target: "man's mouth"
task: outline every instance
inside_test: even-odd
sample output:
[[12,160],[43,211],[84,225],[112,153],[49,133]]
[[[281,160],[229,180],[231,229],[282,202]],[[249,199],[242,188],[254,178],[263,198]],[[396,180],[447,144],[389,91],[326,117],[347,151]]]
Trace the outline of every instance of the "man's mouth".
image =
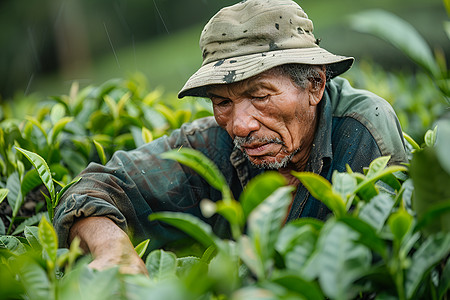
[[270,142],[268,143],[262,143],[264,144],[258,143],[259,144],[242,145],[241,147],[247,154],[249,156],[264,156],[273,155],[277,153],[281,150],[282,146],[280,143]]
[[278,138],[260,138],[250,136],[252,137],[244,137],[246,138],[239,137],[235,137],[234,142],[235,146],[246,153],[249,156],[262,156],[273,155],[279,152],[283,145],[282,140]]

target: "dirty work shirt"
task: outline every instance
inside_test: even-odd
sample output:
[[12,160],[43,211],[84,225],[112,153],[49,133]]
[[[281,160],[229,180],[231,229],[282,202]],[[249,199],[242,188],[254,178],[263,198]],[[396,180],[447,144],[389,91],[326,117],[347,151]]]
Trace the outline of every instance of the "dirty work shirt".
[[[106,166],[91,163],[81,175],[83,179],[66,192],[57,208],[54,221],[61,247],[67,247],[68,231],[76,218],[92,216],[106,216],[136,239],[151,238],[150,246],[153,250],[179,238],[183,235],[178,231],[162,222],[149,222],[148,217],[152,212],[165,211],[185,212],[196,216],[210,224],[219,236],[226,237],[228,226],[222,217],[217,216],[207,219],[203,217],[199,208],[199,202],[203,199],[220,200],[222,195],[192,170],[174,161],[161,159],[158,155],[172,149],[187,147],[201,151],[217,165],[226,178],[236,200],[249,180],[263,171],[253,167],[238,149],[234,148],[233,143],[227,132],[219,127],[213,117],[196,120],[190,124],[185,124],[169,136],[160,138],[135,150],[127,152],[118,150]],[[399,123],[391,106],[384,100],[369,92],[353,89],[346,80],[338,77],[327,83],[323,98],[319,104],[320,118],[310,157],[307,166],[307,170],[321,175],[329,180],[335,170],[343,172],[347,163],[355,171],[361,172],[374,159],[383,155],[391,155],[390,164],[398,164],[406,161],[405,148]],[[302,217],[326,218],[329,211],[322,203],[313,198],[305,188],[300,184],[298,188],[287,221]]]

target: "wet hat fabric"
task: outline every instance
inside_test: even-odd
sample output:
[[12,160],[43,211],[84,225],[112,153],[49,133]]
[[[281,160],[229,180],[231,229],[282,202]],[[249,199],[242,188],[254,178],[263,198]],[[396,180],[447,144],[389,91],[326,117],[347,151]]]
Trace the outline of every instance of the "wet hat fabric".
[[203,58],[203,63],[199,70],[190,77],[179,93],[177,97],[192,96],[206,97],[206,89],[207,85],[227,84],[247,79],[279,65],[294,63],[316,65],[328,65],[332,78],[348,70],[355,59],[350,57],[335,55],[320,47],[313,33],[313,24],[301,7],[292,0],[247,0],[222,9],[206,24],[201,34],[200,42]]

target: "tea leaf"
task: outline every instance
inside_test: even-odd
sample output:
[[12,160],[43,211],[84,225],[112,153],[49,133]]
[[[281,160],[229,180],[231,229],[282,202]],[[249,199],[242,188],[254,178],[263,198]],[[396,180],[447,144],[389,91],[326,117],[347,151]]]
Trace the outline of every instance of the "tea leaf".
[[224,200],[231,199],[231,192],[226,181],[226,180],[217,167],[210,159],[200,152],[193,149],[187,148],[179,148],[181,149],[169,151],[161,154],[161,158],[175,160],[191,168],[204,178],[211,186],[217,189],[222,192],[222,196]]
[[180,124],[179,124],[177,119],[175,117],[175,113],[168,107],[164,105],[159,104],[155,104],[153,108],[165,117],[165,118],[169,123],[172,129],[173,128],[178,128]]
[[408,143],[413,147],[413,150],[420,150],[421,148],[415,140],[410,136],[407,133],[403,132],[402,131],[403,136]]
[[279,285],[285,287],[289,292],[293,292],[299,294],[296,296],[301,296],[300,300],[301,299],[324,299],[324,296],[320,288],[316,283],[307,281],[302,278],[296,274],[283,274],[274,278],[273,281]]
[[63,118],[66,112],[66,108],[67,106],[63,104],[61,102],[54,105],[53,106],[50,113],[50,117],[52,124],[56,124],[59,120]]
[[353,285],[354,280],[365,274],[369,270],[371,261],[371,254],[368,248],[355,242],[358,238],[359,234],[341,222],[327,221],[321,233],[316,246],[316,252],[301,272],[305,279],[312,279],[318,277],[322,290],[327,297],[334,299],[350,299],[354,297],[357,292],[357,287]]
[[25,236],[27,240],[30,245],[34,250],[39,251],[43,248],[42,247],[39,240],[38,233],[38,227],[34,226],[33,227],[27,226],[25,226],[24,233]]
[[257,207],[253,210],[248,219],[248,226],[249,236],[254,244],[255,250],[263,264],[264,268],[268,267],[274,250],[279,231],[288,213],[288,207],[292,200],[291,192],[295,189],[289,186],[290,187],[281,187],[274,192]]
[[368,172],[366,175],[367,178],[372,178],[374,177],[383,170],[385,169],[390,158],[390,156],[383,156],[377,158],[370,163]]
[[[421,220],[424,216],[432,207],[437,206],[450,199],[450,190],[447,185],[450,181],[450,175],[443,169],[438,160],[435,148],[426,147],[422,151],[418,151],[414,153],[410,168],[410,173],[414,186],[414,196],[413,207],[417,214],[418,219]],[[449,219],[450,213],[448,212],[442,214],[429,222],[426,227],[421,228],[428,234],[442,231],[442,224],[446,224],[445,220]]]
[[31,162],[38,172],[39,176],[48,190],[50,194],[52,201],[55,199],[55,195],[56,193],[54,187],[52,176],[49,168],[47,164],[43,158],[37,154],[18,147],[14,147],[20,152]]
[[349,209],[353,199],[354,195],[354,191],[357,186],[357,181],[355,177],[347,173],[340,173],[335,171],[332,176],[332,189],[341,196],[342,200],[343,198],[347,204],[345,209]]
[[149,143],[153,140],[153,136],[150,130],[145,127],[142,127],[142,138],[144,142],[145,143]]
[[293,172],[292,174],[297,177],[308,190],[311,194],[314,197],[322,202],[338,217],[344,215],[346,211],[346,206],[344,201],[340,195],[333,191],[331,184],[324,178],[319,175],[313,173],[307,172]]
[[42,217],[48,217],[48,212],[41,212],[29,217],[17,226],[15,230],[12,234],[13,235],[17,235],[23,232],[26,226],[30,226],[33,225],[38,224]]
[[150,221],[156,221],[154,220],[162,221],[174,226],[190,235],[206,247],[213,245],[217,245],[218,241],[214,235],[210,226],[199,219],[191,215],[182,213],[172,212],[159,212],[157,213],[152,213],[149,217]]
[[18,173],[14,172],[8,177],[6,187],[9,191],[7,197],[9,206],[11,207],[12,211],[12,215],[14,218],[17,214],[23,202],[23,196],[21,190],[21,185]]
[[0,202],[1,204],[3,200],[7,197],[9,190],[5,188],[1,188],[0,191]]
[[434,59],[430,48],[420,34],[416,31],[414,27],[407,22],[393,14],[382,10],[371,10],[365,12],[359,13],[353,16],[352,21],[352,28],[358,31],[372,34],[390,43],[399,49],[427,71],[437,77],[439,77],[439,67]]
[[370,249],[378,253],[383,257],[386,257],[387,251],[386,245],[384,241],[379,237],[373,227],[372,227],[367,223],[358,218],[352,217],[344,217],[339,219],[339,222],[343,222],[351,228],[360,234],[359,238],[355,240],[361,244],[366,246]]
[[20,276],[24,287],[30,299],[48,299],[52,298],[50,295],[50,284],[49,280],[45,271],[39,264],[35,262],[30,259],[26,259],[28,260],[24,261],[19,271]]
[[407,297],[410,300],[421,283],[423,277],[425,277],[434,265],[435,266],[439,261],[447,256],[450,251],[450,233],[439,233],[431,236],[426,239],[412,256],[410,267],[406,272],[406,277],[405,286]]
[[424,137],[424,141],[426,146],[429,147],[433,147],[436,141],[437,126],[432,130],[427,130],[427,131]]
[[220,201],[216,202],[216,212],[225,217],[232,227],[232,230],[236,230],[233,233],[233,237],[237,237],[240,233],[238,228],[244,225],[245,221],[244,216],[242,209],[241,204],[233,199],[229,201]]
[[49,144],[52,145],[54,145],[58,136],[67,124],[73,120],[73,117],[65,117],[61,119],[53,126],[53,127],[49,140]]
[[286,179],[277,172],[273,172],[269,171],[261,174],[253,178],[246,186],[244,190],[239,198],[239,202],[241,203],[244,214],[245,219],[247,218],[251,211],[261,203],[265,199],[276,190],[281,187],[286,185]]
[[47,133],[43,127],[42,126],[41,122],[38,121],[35,117],[27,116],[26,118],[27,120],[38,128],[44,136],[47,141],[48,137]]
[[176,272],[177,262],[175,254],[162,250],[153,250],[148,256],[146,260],[146,265],[149,273],[149,277],[157,281],[163,280],[171,277],[175,276]]
[[403,239],[403,238],[407,233],[410,229],[413,221],[413,217],[404,210],[400,208],[400,210],[394,213],[389,217],[388,222],[390,228],[392,233],[393,233],[395,241],[397,241],[400,245]]
[[277,251],[283,256],[287,269],[295,271],[302,269],[307,261],[311,256],[314,251],[319,232],[311,225],[306,223],[302,224],[297,224],[291,222],[282,228],[279,235],[275,246]]
[[442,274],[443,274],[439,283],[438,290],[438,299],[444,299],[443,297],[447,292],[450,288],[450,259],[449,259],[443,269]]
[[394,205],[395,204],[393,200],[389,195],[385,194],[379,194],[371,199],[369,202],[362,207],[359,213],[359,218],[369,224],[373,227],[378,231],[382,229]]
[[150,241],[150,239],[146,239],[140,243],[135,247],[135,251],[138,253],[139,257],[141,257],[142,258],[146,251]]
[[38,226],[38,233],[39,239],[43,248],[47,253],[51,261],[51,262],[55,263],[56,261],[58,245],[57,238],[56,234],[52,226],[47,220],[46,218],[42,218]]
[[102,164],[105,165],[107,161],[104,149],[102,145],[98,142],[95,140],[93,140],[93,142],[97,151],[99,157]]
[[19,240],[19,239],[13,236],[8,236],[2,235],[4,236],[0,236],[0,249],[4,248],[9,250],[16,255],[20,255],[26,253],[26,250],[24,246]]

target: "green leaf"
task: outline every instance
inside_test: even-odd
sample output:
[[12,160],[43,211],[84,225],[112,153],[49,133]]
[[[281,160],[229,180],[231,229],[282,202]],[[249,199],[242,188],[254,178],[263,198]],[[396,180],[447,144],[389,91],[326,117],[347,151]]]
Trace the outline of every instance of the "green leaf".
[[427,131],[424,137],[424,141],[426,146],[429,147],[433,147],[436,141],[437,127],[436,125],[435,128],[432,130],[427,130]]
[[156,104],[152,107],[161,114],[163,115],[170,125],[171,128],[179,128],[179,124],[177,119],[175,117],[175,112],[168,107],[164,105],[160,104]]
[[367,223],[360,219],[353,217],[347,216],[339,219],[339,222],[345,223],[348,226],[360,234],[359,238],[354,240],[363,245],[364,245],[375,252],[379,253],[382,257],[386,257],[387,253],[387,248],[384,240],[380,238],[374,228]]
[[21,184],[19,176],[17,172],[13,172],[8,178],[6,187],[9,191],[8,196],[7,194],[8,203],[12,210],[12,216],[15,217],[23,203],[24,198],[21,191]]
[[242,209],[241,204],[233,199],[227,201],[220,201],[216,202],[216,212],[225,217],[232,227],[232,230],[236,230],[233,233],[233,237],[237,238],[238,235],[240,235],[240,231],[238,228],[242,227],[245,222],[244,215]]
[[61,119],[55,124],[54,125],[50,136],[49,143],[50,145],[54,145],[56,142],[57,137],[67,124],[68,123],[70,122],[75,118],[71,117],[65,117]]
[[359,218],[369,224],[373,227],[379,232],[383,227],[395,203],[394,202],[390,195],[386,194],[379,194],[371,199],[369,202],[362,207],[359,213]]
[[405,285],[406,293],[408,299],[412,298],[417,289],[422,281],[422,280],[437,263],[447,256],[450,251],[450,233],[438,233],[440,234],[433,235],[429,237],[424,241],[413,255],[411,261],[410,267],[406,273],[406,281]]
[[135,247],[135,251],[138,253],[139,257],[141,257],[142,258],[146,251],[150,241],[150,239],[146,239],[140,243]]
[[450,215],[450,198],[444,202],[440,203],[430,207],[426,212],[422,213],[416,225],[415,230],[421,230],[434,223],[434,225],[439,224],[438,228],[444,232],[450,232],[450,218],[444,216]]
[[1,204],[6,197],[7,197],[9,190],[5,188],[1,188],[0,191],[0,202]]
[[183,213],[173,212],[160,212],[156,213],[152,213],[149,217],[150,221],[156,221],[154,220],[162,221],[174,226],[183,231],[191,236],[206,247],[213,245],[217,246],[218,240],[213,233],[210,226],[199,219],[191,215]]
[[411,228],[413,220],[413,217],[407,212],[403,209],[401,209],[389,216],[388,222],[390,229],[394,236],[394,240],[398,242],[399,246],[401,244],[404,236],[408,233]]
[[346,210],[348,210],[353,202],[352,200],[355,194],[354,192],[357,186],[357,181],[355,177],[350,174],[346,173],[341,173],[334,171],[332,178],[332,190],[340,195],[342,199],[344,199],[346,203]]
[[176,273],[177,261],[175,254],[170,252],[167,252],[163,250],[153,250],[148,256],[146,260],[146,266],[148,270],[150,278],[155,279],[153,280],[159,281],[175,276]]
[[103,146],[98,142],[95,140],[93,140],[93,142],[97,151],[99,157],[102,164],[105,165],[107,161],[107,160]]
[[30,227],[31,226],[25,226],[24,233],[25,236],[27,240],[30,245],[34,250],[39,251],[43,248],[42,247],[39,240],[38,233],[38,227],[34,226]]
[[388,161],[390,160],[390,156],[382,156],[375,159],[370,163],[368,172],[366,175],[367,178],[371,178],[376,177],[376,175],[383,171],[387,165]]
[[372,258],[369,249],[355,242],[359,238],[359,234],[343,223],[330,220],[324,225],[317,243],[316,251],[308,262],[304,269],[301,270],[301,274],[306,280],[311,280],[317,277],[323,292],[328,297],[334,299],[352,299],[359,292],[357,288],[354,284],[354,281],[362,277],[369,270]]
[[231,199],[231,192],[227,184],[226,180],[217,167],[212,161],[199,151],[193,149],[187,148],[179,148],[181,149],[169,151],[161,154],[161,158],[175,160],[191,168],[204,178],[211,186],[217,189],[222,192],[222,196],[224,200]]
[[26,195],[32,190],[38,186],[42,184],[42,180],[40,178],[37,170],[33,168],[27,172],[25,174],[24,178],[23,178],[21,187],[23,196],[24,195]]
[[251,211],[261,203],[265,199],[276,190],[281,187],[286,185],[286,181],[283,176],[277,172],[269,171],[261,174],[253,178],[246,186],[244,190],[239,198],[239,202],[241,203],[244,214],[245,219],[247,218]]
[[45,139],[48,139],[48,137],[47,133],[43,127],[42,126],[41,122],[39,122],[36,118],[31,116],[27,116],[26,119],[31,123],[37,127],[41,132],[44,135]]
[[311,194],[314,197],[322,202],[338,217],[344,215],[346,211],[346,206],[344,201],[341,196],[337,193],[333,191],[331,184],[324,178],[319,175],[313,173],[307,172],[292,172],[293,175],[298,178]]
[[447,174],[450,174],[450,157],[448,154],[448,149],[450,149],[450,139],[448,138],[450,135],[450,118],[448,117],[437,121],[436,144],[435,143],[436,154],[441,167],[445,170]]
[[283,274],[279,275],[272,279],[273,282],[286,288],[290,292],[294,292],[300,295],[306,299],[324,299],[324,296],[320,289],[316,283],[307,281],[302,278],[296,274]]
[[421,148],[415,140],[410,136],[407,133],[403,132],[402,131],[403,136],[408,143],[412,146],[413,150],[420,150]]
[[381,157],[374,160],[371,164],[368,171],[367,175],[358,185],[355,191],[356,193],[360,194],[362,199],[367,201],[375,197],[378,193],[375,184],[378,181],[387,176],[396,172],[403,171],[407,171],[407,168],[403,166],[391,166],[384,168],[386,161],[386,157]]
[[443,299],[443,296],[447,293],[450,288],[450,259],[448,259],[446,264],[444,268],[443,269],[438,288],[438,299]]
[[50,196],[53,202],[55,199],[56,193],[54,187],[52,176],[49,168],[47,164],[43,158],[37,154],[18,147],[15,147],[18,151],[22,153],[33,165],[37,170],[40,177],[42,181],[47,188],[50,194]]
[[49,257],[51,262],[56,263],[58,244],[57,237],[53,227],[52,226],[47,220],[46,218],[42,218],[38,226],[38,233],[39,239],[43,248],[47,253]]
[[353,16],[352,19],[351,25],[353,29],[360,32],[372,34],[388,42],[397,48],[419,65],[427,71],[436,77],[439,77],[439,68],[433,56],[430,48],[420,34],[415,29],[415,28],[405,21],[391,13],[381,10],[370,10],[368,11],[359,13]]
[[291,192],[295,189],[289,186],[287,187],[281,187],[274,192],[257,207],[253,210],[248,219],[248,230],[250,238],[254,244],[257,253],[265,268],[269,267],[273,253],[275,249],[275,245],[280,229],[286,218],[288,212],[288,208],[292,200],[292,196]]
[[[434,207],[438,207],[442,203],[450,199],[450,190],[447,185],[450,181],[450,175],[443,169],[438,160],[435,148],[426,147],[421,151],[414,152],[411,162],[410,171],[410,175],[413,181],[414,187],[414,194],[413,209],[417,214],[417,218],[420,220],[425,217],[423,216]],[[423,227],[424,232],[428,234],[442,231],[442,224],[448,224],[448,220],[450,219],[450,213],[447,212],[440,215],[440,217],[430,221],[427,226]]]
[[55,124],[65,116],[67,105],[62,104],[65,103],[62,101],[58,101],[61,102],[54,105],[53,106],[50,112],[50,117],[52,124]]
[[279,235],[275,246],[277,251],[283,256],[286,268],[295,272],[303,268],[305,264],[315,250],[315,246],[318,238],[319,232],[313,225],[305,223],[299,224],[291,222],[282,228]]
[[6,236],[2,235],[4,236],[0,236],[0,248],[4,248],[9,250],[13,253],[17,255],[25,254],[26,250],[23,244],[16,237],[12,236]]
[[12,234],[13,235],[17,235],[23,232],[26,226],[29,226],[37,224],[40,222],[41,218],[46,217],[48,217],[48,212],[41,212],[37,214],[29,217],[17,226],[15,230]]
[[39,264],[29,259],[26,261],[24,261],[19,271],[21,280],[24,287],[28,296],[32,299],[52,299],[53,297],[50,292],[50,282],[45,271]]
[[142,127],[142,138],[144,142],[145,143],[149,143],[153,140],[153,136],[150,130],[145,127]]

